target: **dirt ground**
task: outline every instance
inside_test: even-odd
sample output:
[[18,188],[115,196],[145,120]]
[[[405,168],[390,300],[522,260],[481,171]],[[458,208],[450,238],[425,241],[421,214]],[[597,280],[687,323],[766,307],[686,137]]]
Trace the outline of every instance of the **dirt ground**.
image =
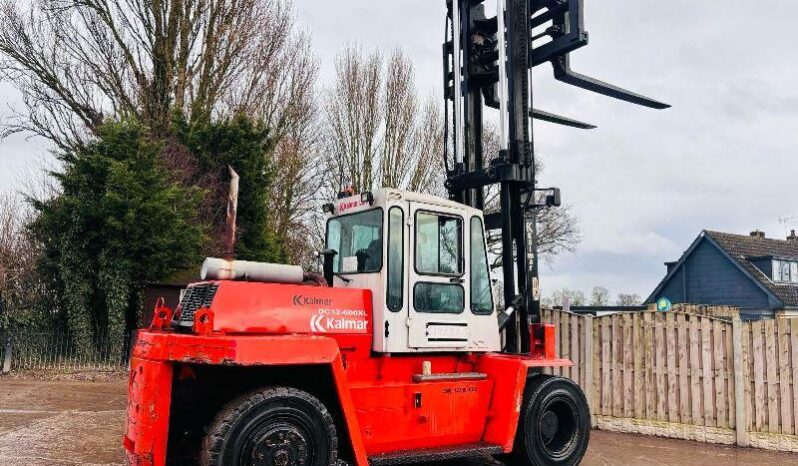
[[[0,466],[68,466],[73,465],[96,466],[123,465],[121,441],[123,433],[125,396],[125,381],[84,382],[64,381],[57,382],[21,380],[0,378]],[[754,466],[798,464],[798,455],[783,454],[754,450],[715,446],[682,441],[595,431],[583,466],[641,466],[645,465],[682,466],[716,466],[727,465]],[[475,461],[468,466],[482,466],[495,463],[487,461]]]

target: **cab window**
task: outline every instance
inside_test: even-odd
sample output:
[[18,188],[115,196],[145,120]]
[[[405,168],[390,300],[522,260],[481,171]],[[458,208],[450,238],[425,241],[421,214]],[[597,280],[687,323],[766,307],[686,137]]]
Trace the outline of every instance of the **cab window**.
[[417,273],[431,275],[449,275],[458,276],[463,274],[462,265],[462,218],[426,212],[417,212],[416,217],[416,254],[415,261]]
[[462,286],[454,284],[428,283],[417,283],[414,287],[414,307],[417,312],[443,314],[461,314],[464,310],[465,293]]
[[388,222],[387,287],[387,305],[388,309],[394,312],[400,311],[403,307],[404,289],[404,215],[402,209],[398,207],[392,207],[389,211]]
[[471,309],[474,314],[483,315],[487,315],[493,313],[493,299],[487,255],[486,245],[482,220],[478,217],[472,217],[470,224],[470,279]]
[[350,274],[379,272],[382,268],[383,255],[382,250],[383,237],[382,230],[383,213],[381,209],[377,209],[329,219],[327,227],[327,248],[334,250],[338,253],[334,258],[333,269],[335,273]]

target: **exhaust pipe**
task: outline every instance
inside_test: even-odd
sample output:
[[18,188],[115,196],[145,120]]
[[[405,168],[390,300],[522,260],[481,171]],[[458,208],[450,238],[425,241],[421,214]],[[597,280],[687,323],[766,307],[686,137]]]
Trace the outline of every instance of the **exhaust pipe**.
[[305,280],[304,270],[300,266],[243,261],[237,261],[215,258],[207,258],[202,265],[201,280],[226,280],[289,284],[302,284]]

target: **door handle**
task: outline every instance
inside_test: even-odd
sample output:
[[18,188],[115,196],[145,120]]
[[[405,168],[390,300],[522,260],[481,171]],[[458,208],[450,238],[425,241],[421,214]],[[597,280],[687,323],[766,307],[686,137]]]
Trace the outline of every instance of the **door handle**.
[[457,284],[462,284],[466,281],[462,278],[451,278],[450,281],[450,283]]

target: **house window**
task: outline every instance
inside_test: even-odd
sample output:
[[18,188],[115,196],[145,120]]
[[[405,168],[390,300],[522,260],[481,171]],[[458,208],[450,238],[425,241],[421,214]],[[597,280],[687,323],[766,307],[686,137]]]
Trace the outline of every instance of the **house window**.
[[798,284],[798,261],[773,260],[773,281],[783,283],[793,283]]

